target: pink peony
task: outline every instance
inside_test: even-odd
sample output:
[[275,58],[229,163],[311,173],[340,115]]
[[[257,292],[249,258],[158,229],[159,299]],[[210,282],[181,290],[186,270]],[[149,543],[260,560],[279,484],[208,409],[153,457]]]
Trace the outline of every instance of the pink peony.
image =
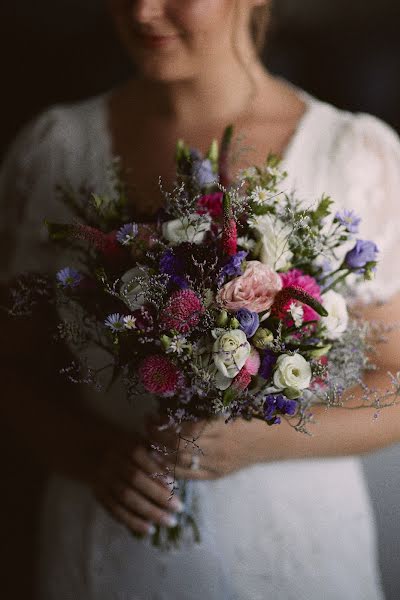
[[175,330],[181,333],[187,333],[193,329],[198,323],[205,309],[197,295],[190,289],[175,291],[171,296],[162,312],[160,319],[160,325],[162,329]]
[[139,376],[141,381],[148,392],[159,395],[169,395],[174,393],[178,387],[182,378],[181,374],[173,363],[163,355],[151,355],[144,359],[139,368]]
[[258,372],[260,367],[261,359],[260,361],[260,356],[257,350],[253,348],[252,349],[250,355],[247,360],[244,366],[248,372],[252,375],[256,375]]
[[[281,273],[280,276],[282,283],[282,289],[290,287],[296,287],[300,288],[306,292],[311,296],[320,302],[322,302],[320,288],[313,277],[306,275],[299,269],[293,269],[285,273]],[[302,304],[304,313],[303,320],[305,322],[317,320],[321,317],[310,307],[305,304]],[[283,318],[288,316],[288,311],[293,300],[292,298],[289,298],[280,309],[279,317]]]
[[243,274],[224,285],[218,293],[217,300],[225,309],[232,311],[237,311],[242,308],[259,313],[267,310],[272,306],[276,294],[282,289],[282,283],[278,274],[270,268],[258,261],[249,261]]
[[206,214],[210,215],[213,219],[222,216],[222,204],[223,192],[216,192],[211,194],[205,195],[199,198],[197,205],[197,214],[203,215]]

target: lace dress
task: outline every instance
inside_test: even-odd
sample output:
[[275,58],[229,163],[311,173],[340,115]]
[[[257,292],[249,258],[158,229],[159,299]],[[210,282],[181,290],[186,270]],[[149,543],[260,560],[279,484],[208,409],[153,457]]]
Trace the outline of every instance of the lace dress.
[[[345,600],[382,600],[377,562],[374,520],[359,458],[344,458],[303,460],[258,464],[216,481],[195,483],[200,510],[202,544],[181,550],[164,552],[133,538],[123,526],[112,519],[83,485],[58,477],[50,479],[42,512],[38,582],[40,600]],[[397,266],[390,260],[400,252],[400,241],[394,216],[400,216],[400,142],[393,130],[372,116],[344,112],[299,91],[309,105],[284,155],[284,165],[290,174],[287,189],[295,187],[299,196],[309,199],[328,192],[341,207],[351,208],[363,216],[362,238],[373,238],[380,248],[382,262],[377,279],[360,292],[365,301],[388,298],[400,288]],[[52,107],[24,129],[11,148],[4,163],[0,181],[1,204],[0,237],[3,241],[2,276],[31,268],[54,269],[64,266],[49,248],[42,219],[59,220],[68,217],[54,200],[54,185],[65,180],[77,188],[84,181],[101,193],[111,192],[106,169],[111,160],[110,137],[107,127],[105,95],[78,104]],[[112,396],[87,393],[87,402],[110,420],[134,428],[140,417],[119,393]]]

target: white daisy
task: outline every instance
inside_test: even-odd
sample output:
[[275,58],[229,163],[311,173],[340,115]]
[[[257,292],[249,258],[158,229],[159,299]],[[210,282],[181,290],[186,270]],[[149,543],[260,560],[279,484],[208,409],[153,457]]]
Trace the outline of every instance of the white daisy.
[[264,205],[264,204],[268,203],[271,198],[271,194],[270,193],[267,189],[263,188],[260,186],[256,186],[255,188],[250,195],[250,199],[256,204],[260,206]]
[[134,316],[130,315],[124,317],[124,325],[125,329],[131,330],[136,328],[136,319]]

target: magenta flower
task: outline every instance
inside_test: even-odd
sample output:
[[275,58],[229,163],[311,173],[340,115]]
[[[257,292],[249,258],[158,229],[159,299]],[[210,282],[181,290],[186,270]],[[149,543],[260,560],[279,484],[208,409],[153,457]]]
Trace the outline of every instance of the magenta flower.
[[182,375],[175,365],[169,359],[162,355],[151,355],[144,359],[139,368],[139,377],[146,390],[151,393],[159,395],[171,395],[177,390],[182,380]]
[[204,195],[200,197],[197,203],[197,213],[201,215],[208,214],[213,218],[217,218],[221,216],[223,211],[222,206],[223,192],[216,192],[210,194]]
[[[315,279],[309,275],[305,275],[300,269],[293,269],[285,273],[281,273],[280,276],[283,286],[282,291],[289,287],[295,287],[300,288],[321,303],[321,290]],[[303,322],[313,321],[319,319],[318,315],[312,308],[305,304],[302,304],[304,312],[303,317]],[[288,316],[288,311],[293,300],[292,298],[289,298],[280,309],[280,317],[283,318]]]
[[162,329],[171,330],[175,330],[180,333],[187,333],[193,329],[198,323],[205,309],[200,300],[193,290],[186,289],[174,292],[171,296],[161,314],[160,321],[160,325]]

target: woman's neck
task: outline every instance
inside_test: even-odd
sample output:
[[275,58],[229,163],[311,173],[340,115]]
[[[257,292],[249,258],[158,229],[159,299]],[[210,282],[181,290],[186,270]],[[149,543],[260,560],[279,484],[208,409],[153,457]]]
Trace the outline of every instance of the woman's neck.
[[261,89],[265,92],[265,88],[272,85],[272,78],[258,60],[246,65],[240,64],[238,60],[232,60],[229,65],[226,60],[218,66],[214,64],[212,69],[206,69],[195,78],[173,82],[157,82],[144,79],[135,79],[128,83],[127,97],[132,99],[132,104],[137,111],[139,97],[141,114],[145,114],[178,123],[183,126],[204,122],[234,121],[250,109]]

